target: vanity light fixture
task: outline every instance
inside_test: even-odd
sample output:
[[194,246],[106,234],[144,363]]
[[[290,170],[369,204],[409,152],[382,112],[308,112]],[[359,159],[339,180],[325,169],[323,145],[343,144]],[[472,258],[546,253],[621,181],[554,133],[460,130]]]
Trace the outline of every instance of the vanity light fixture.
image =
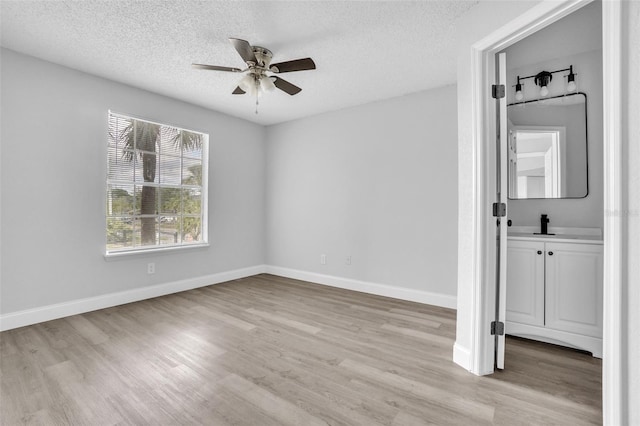
[[571,92],[575,91],[577,87],[575,80],[575,75],[572,64],[569,68],[548,72],[550,71],[542,71],[535,75],[524,77],[517,76],[517,83],[515,86],[516,91],[515,94],[515,100],[520,101],[524,98],[523,89],[523,83],[521,80],[529,79],[533,78],[536,85],[540,86],[540,90],[539,92],[541,97],[545,97],[549,94],[548,85],[552,79],[554,73],[564,72],[568,71],[567,80],[567,90]]

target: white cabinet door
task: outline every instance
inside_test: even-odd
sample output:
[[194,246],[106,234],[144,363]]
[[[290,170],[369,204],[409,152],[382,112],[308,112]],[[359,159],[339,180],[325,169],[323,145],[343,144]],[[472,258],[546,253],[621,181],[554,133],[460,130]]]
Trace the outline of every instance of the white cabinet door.
[[587,244],[546,243],[546,318],[545,322],[547,328],[598,337],[602,337],[602,289],[603,277],[602,246]]
[[545,269],[544,260],[544,243],[533,241],[509,241],[507,248],[507,256],[508,260],[507,269],[507,310],[506,315],[507,321],[511,321],[531,325],[544,326],[544,314],[545,308],[544,293],[545,289],[544,274]]

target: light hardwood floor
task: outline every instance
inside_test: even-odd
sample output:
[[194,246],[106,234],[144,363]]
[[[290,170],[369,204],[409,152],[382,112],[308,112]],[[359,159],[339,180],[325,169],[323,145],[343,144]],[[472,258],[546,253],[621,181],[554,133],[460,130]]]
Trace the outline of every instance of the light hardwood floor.
[[601,362],[590,355],[554,346],[517,339],[507,339],[506,370],[487,377],[475,377],[451,362],[455,331],[455,311],[447,309],[337,289],[268,275],[258,276],[25,327],[0,333],[1,424],[154,425],[202,424],[213,425],[396,425],[452,424],[469,425],[494,424],[597,424],[601,422]]

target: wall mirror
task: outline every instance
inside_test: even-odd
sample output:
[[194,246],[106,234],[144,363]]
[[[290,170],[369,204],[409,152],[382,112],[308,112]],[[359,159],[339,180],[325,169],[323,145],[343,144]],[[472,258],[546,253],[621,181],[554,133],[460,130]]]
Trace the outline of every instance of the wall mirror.
[[572,94],[515,103],[508,106],[508,191],[510,199],[585,198],[588,194],[587,116],[586,104],[587,100],[586,94],[580,92]]

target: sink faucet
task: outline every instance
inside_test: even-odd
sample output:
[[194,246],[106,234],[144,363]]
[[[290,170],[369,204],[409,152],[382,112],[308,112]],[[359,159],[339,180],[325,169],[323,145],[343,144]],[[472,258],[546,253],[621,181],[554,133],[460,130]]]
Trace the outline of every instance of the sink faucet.
[[550,221],[548,218],[547,214],[542,214],[540,219],[541,223],[541,230],[540,234],[544,235],[548,234],[548,230],[547,225]]

